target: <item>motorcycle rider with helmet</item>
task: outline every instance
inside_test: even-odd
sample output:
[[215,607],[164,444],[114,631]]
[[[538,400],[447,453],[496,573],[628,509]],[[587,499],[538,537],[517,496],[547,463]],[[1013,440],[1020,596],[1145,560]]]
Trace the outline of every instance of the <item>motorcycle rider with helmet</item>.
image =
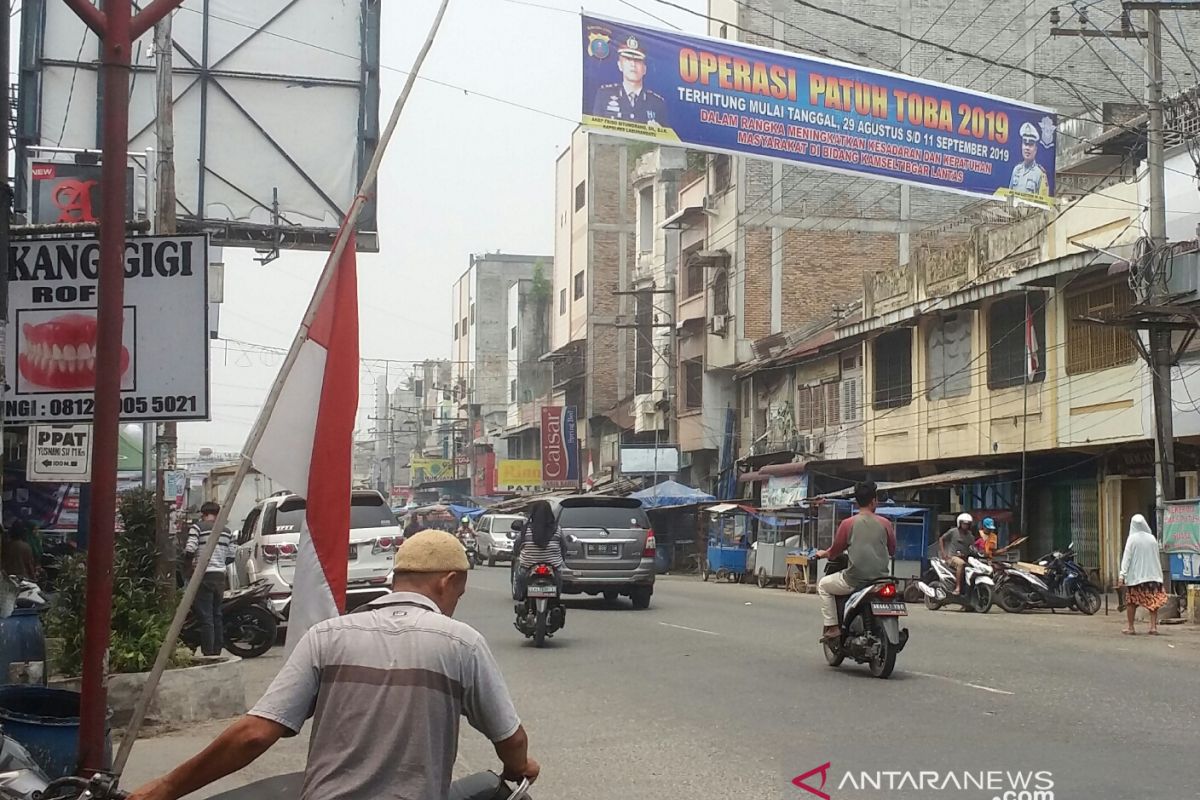
[[943,560],[954,568],[956,576],[955,595],[961,595],[966,561],[976,540],[974,532],[974,519],[970,513],[959,513],[956,519],[956,526],[947,530],[940,538],[938,543],[940,555]]

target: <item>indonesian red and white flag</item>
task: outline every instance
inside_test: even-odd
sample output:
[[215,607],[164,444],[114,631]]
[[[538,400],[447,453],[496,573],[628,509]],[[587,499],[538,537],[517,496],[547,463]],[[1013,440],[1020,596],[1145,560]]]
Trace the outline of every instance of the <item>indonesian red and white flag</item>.
[[1039,345],[1035,329],[1034,320],[1028,297],[1026,297],[1025,310],[1025,341],[1027,374],[1026,375],[1027,382],[1031,382],[1035,379],[1040,368],[1040,364],[1038,355]]
[[290,604],[287,639],[288,653],[311,626],[344,612],[347,580],[351,495],[352,443],[358,406],[359,368],[359,339],[355,244],[353,232],[342,231],[349,238],[330,282],[320,298],[313,324],[301,341],[296,361],[285,378],[279,399],[268,420],[263,437],[251,457],[257,469],[306,499],[305,523],[301,531]]

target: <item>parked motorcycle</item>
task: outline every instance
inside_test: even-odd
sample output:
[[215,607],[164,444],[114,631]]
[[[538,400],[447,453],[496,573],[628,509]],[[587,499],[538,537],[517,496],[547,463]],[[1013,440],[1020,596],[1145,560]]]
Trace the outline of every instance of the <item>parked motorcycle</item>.
[[[222,602],[222,611],[225,648],[231,653],[242,658],[254,658],[265,654],[276,642],[282,617],[274,610],[269,598],[271,587],[268,581],[259,581],[249,586],[225,592]],[[181,640],[189,647],[194,649],[200,646],[200,627],[194,614],[190,614],[181,633]]]
[[559,586],[553,568],[546,564],[537,564],[530,571],[526,584],[526,598],[516,616],[515,627],[527,638],[533,638],[536,647],[542,647],[546,639],[565,626],[565,608],[561,603]]
[[10,737],[0,735],[0,800],[124,800],[126,794],[116,789],[116,779],[108,775],[98,775],[88,779],[72,777],[60,778],[51,782],[26,748]]
[[[880,579],[848,596],[836,597],[840,632],[837,639],[823,639],[822,644],[826,661],[830,666],[837,667],[848,656],[858,663],[868,663],[871,674],[878,678],[888,678],[893,672],[897,656],[907,643],[909,636],[908,628],[901,628],[899,618],[907,615],[907,607],[897,590],[895,578]],[[841,571],[849,563],[843,558],[832,560],[826,567],[826,575]]]
[[954,589],[957,583],[956,570],[949,562],[937,557],[931,559],[931,566],[926,576],[926,583],[933,591],[925,594],[926,608],[936,610],[947,604],[953,603],[979,613],[988,613],[994,601],[995,585],[993,566],[978,553],[973,552],[967,558],[963,576],[963,594],[955,594]]
[[1037,564],[1043,574],[1018,566],[1011,566],[1006,569],[997,588],[997,602],[1004,610],[1015,613],[1028,609],[1047,608],[1051,609],[1070,608],[1089,616],[1098,612],[1102,604],[1100,589],[1093,584],[1085,571],[1075,561],[1074,543],[1071,543],[1065,551],[1055,551],[1038,559]]

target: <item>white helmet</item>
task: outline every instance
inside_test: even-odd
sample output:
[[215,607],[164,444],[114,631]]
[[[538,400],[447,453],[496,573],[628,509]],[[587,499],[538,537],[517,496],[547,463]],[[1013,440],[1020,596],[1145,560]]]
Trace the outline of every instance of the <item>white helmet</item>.
[[956,519],[956,524],[960,526],[964,524],[968,524],[969,525],[974,523],[974,518],[968,513],[965,512],[958,515]]

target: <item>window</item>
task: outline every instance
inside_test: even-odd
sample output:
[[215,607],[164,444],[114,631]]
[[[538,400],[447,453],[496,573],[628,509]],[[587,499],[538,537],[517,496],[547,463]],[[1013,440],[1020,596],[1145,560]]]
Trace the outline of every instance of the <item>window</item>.
[[653,362],[654,356],[653,329],[653,304],[652,295],[647,291],[635,296],[635,394],[644,395],[653,392]]
[[584,208],[586,201],[586,181],[581,181],[575,188],[575,203],[574,207],[577,212]]
[[472,326],[475,322],[475,304],[471,303],[469,307],[469,321]]
[[972,317],[970,311],[936,317],[927,335],[927,398],[934,400],[963,396],[969,394],[971,389],[971,329]]
[[862,401],[862,376],[844,378],[841,383],[841,418],[843,422],[853,422],[859,420]]
[[703,405],[703,366],[702,359],[697,358],[683,361],[684,377],[684,407],[688,410],[700,409]]
[[517,380],[510,380],[510,402],[516,403],[517,399]]
[[574,299],[576,300],[583,299],[585,290],[584,272],[580,271],[575,274],[574,279]]
[[832,427],[836,427],[840,422],[840,388],[839,384],[835,382],[823,384],[822,388],[825,394],[826,422],[827,426]]
[[510,348],[514,350],[517,348],[517,327],[513,326],[510,330]]
[[468,320],[465,316],[461,321],[461,327],[460,329],[463,337],[466,337],[468,334]]
[[713,281],[712,292],[713,290],[713,313],[717,315],[729,315],[729,278],[727,270],[719,268]]
[[654,204],[653,185],[639,191],[638,221],[639,225],[638,236],[638,251],[642,253],[650,253],[653,249],[654,227]]
[[419,378],[414,380],[413,387],[414,397],[417,399],[424,399],[424,379]]
[[1134,295],[1125,283],[1092,289],[1066,298],[1067,333],[1066,338],[1067,361],[1066,370],[1069,376],[1127,364],[1135,358],[1135,350],[1132,341],[1123,329],[1080,322],[1078,318],[1084,316],[1107,318],[1128,310]]
[[718,194],[724,192],[730,187],[732,174],[732,158],[727,155],[717,155],[712,158],[712,194]]
[[813,406],[813,399],[811,387],[803,387],[798,390],[796,408],[796,425],[798,430],[809,430],[812,428]]
[[901,407],[909,404],[912,399],[912,331],[908,327],[883,334],[873,342],[873,379],[874,383],[873,404],[874,409],[885,409]]
[[[1027,343],[1026,294],[1001,300],[992,304],[988,311],[988,387],[995,389],[1021,385],[1027,374]],[[1032,321],[1033,341],[1037,364],[1030,382],[1042,382],[1045,378],[1046,345],[1045,326],[1045,294],[1041,292],[1028,293],[1029,315]]]
[[752,401],[752,384],[751,380],[745,380],[742,386],[742,400],[741,404],[742,418],[745,419],[749,418]]
[[839,425],[840,415],[840,396],[838,383],[826,383],[813,386],[802,387],[798,390],[796,406],[796,425],[798,430],[822,429]]
[[453,336],[454,340],[458,340],[460,338],[459,329],[459,325],[456,321],[453,326]]
[[564,315],[567,310],[567,291],[565,288],[560,290],[559,299],[559,314]]
[[699,256],[702,244],[698,243],[683,251],[681,258],[683,266],[683,297],[688,298],[701,294],[704,287],[704,260]]

